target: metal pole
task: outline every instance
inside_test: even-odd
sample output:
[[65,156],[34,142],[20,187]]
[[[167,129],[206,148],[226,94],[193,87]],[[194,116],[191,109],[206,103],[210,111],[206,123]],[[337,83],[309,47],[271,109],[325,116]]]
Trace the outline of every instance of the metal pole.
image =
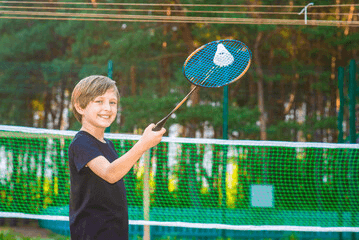
[[[350,62],[349,71],[349,96],[350,100],[349,104],[350,126],[350,143],[355,145],[356,141],[356,115],[355,117],[356,94],[357,90],[356,85],[356,63],[354,59],[353,58]],[[355,212],[354,210],[356,205],[353,202],[354,194],[353,194],[350,199],[351,199],[351,215],[352,213],[351,220],[351,221],[354,226],[355,218]],[[350,172],[353,172],[354,168],[354,157],[350,162],[350,167],[349,165]],[[354,240],[356,234],[352,231],[351,236],[352,240]],[[355,183],[351,182],[350,186],[352,187]]]
[[344,142],[343,137],[343,118],[345,101],[344,94],[344,69],[343,67],[339,67],[338,70],[338,81],[339,97],[340,101],[339,105],[338,118],[338,132],[339,130],[338,139],[338,143],[342,143]]
[[310,3],[304,7],[301,11],[302,12],[298,13],[298,15],[302,14],[304,11],[305,19],[305,24],[307,24],[307,8],[312,5],[314,5],[314,3]]
[[224,86],[223,97],[223,130],[223,139],[228,139],[228,86]]
[[109,60],[108,63],[108,77],[112,79],[113,71],[113,64],[112,60]]
[[[345,102],[344,93],[344,69],[343,67],[339,67],[338,70],[338,83],[339,97],[340,103],[339,101],[338,121],[338,132],[339,130],[338,139],[338,143],[342,143],[344,142],[343,135],[343,119]],[[339,226],[342,226],[343,222],[343,211],[341,210],[340,209],[338,213],[339,217]],[[343,240],[343,232],[339,232],[339,240]]]
[[355,79],[356,75],[356,64],[354,59],[353,58],[350,62],[349,71],[349,100],[350,98],[349,107],[349,112],[350,132],[350,143],[356,143],[356,120],[355,111],[356,99],[355,101],[356,95],[356,83]]

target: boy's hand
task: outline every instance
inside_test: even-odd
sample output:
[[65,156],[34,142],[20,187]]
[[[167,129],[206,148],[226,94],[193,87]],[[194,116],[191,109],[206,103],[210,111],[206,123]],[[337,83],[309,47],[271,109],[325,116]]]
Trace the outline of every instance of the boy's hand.
[[167,129],[163,128],[162,129],[158,131],[154,131],[152,130],[155,126],[156,125],[152,123],[145,129],[143,134],[141,138],[140,137],[140,141],[146,149],[149,149],[155,146],[162,141],[162,137],[165,134],[166,130]]

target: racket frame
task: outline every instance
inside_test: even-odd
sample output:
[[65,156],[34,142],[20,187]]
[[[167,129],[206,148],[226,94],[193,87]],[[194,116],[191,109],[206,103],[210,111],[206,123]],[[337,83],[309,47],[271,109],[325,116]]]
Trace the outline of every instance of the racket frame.
[[[211,42],[204,45],[198,48],[189,55],[186,60],[183,66],[183,72],[185,77],[193,86],[189,93],[185,96],[181,102],[177,104],[177,106],[165,117],[158,122],[157,122],[155,127],[151,130],[155,131],[159,131],[163,127],[166,122],[177,109],[190,97],[192,93],[196,91],[199,87],[212,88],[217,88],[225,86],[230,84],[240,79],[248,70],[251,64],[252,57],[251,54],[248,63],[246,67],[240,75],[233,80],[223,85],[212,87],[210,87],[198,85],[191,81],[185,74],[185,68],[188,62],[194,55],[207,46],[211,44],[219,43],[227,41],[230,41],[239,42],[238,40],[231,40],[225,39],[227,40],[220,40]],[[240,43],[250,52],[247,46],[241,42]],[[202,81],[202,82],[207,80],[206,79]]]

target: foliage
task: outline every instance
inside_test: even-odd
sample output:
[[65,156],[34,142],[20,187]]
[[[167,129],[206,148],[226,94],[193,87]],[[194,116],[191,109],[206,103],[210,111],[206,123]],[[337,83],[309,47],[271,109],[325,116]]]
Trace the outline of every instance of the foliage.
[[[91,74],[108,75],[107,64],[110,59],[114,62],[113,78],[117,83],[121,92],[121,115],[118,121],[110,127],[112,132],[133,132],[161,119],[189,92],[190,84],[184,79],[181,69],[186,57],[196,48],[210,41],[227,38],[238,39],[247,44],[253,53],[253,61],[250,70],[240,81],[229,86],[229,135],[234,139],[259,139],[262,121],[266,124],[267,140],[284,140],[297,141],[301,135],[303,141],[323,141],[328,139],[324,130],[329,131],[331,142],[336,142],[337,134],[336,126],[333,122],[336,116],[337,83],[336,72],[337,67],[347,65],[350,59],[356,59],[356,44],[359,34],[356,28],[310,26],[182,23],[141,22],[68,21],[24,20],[2,19],[0,25],[2,36],[0,40],[0,99],[2,103],[0,107],[0,123],[5,124],[64,129],[78,129],[79,125],[72,114],[69,104],[72,89],[79,80]],[[188,129],[181,134],[185,136],[194,136],[196,131],[203,134],[205,126],[212,128],[216,138],[222,138],[222,91],[215,89],[202,89],[191,98],[191,103],[181,107],[167,125],[178,123]],[[206,17],[262,17],[251,13],[242,13],[235,15],[225,11],[233,11],[233,8],[203,7],[194,4],[184,15],[197,17],[200,11],[207,10],[200,15]],[[249,4],[245,1],[224,1],[210,0],[206,4]],[[286,5],[287,1],[275,1],[267,0],[259,3],[264,5]],[[314,19],[333,20],[335,15],[310,15]],[[333,9],[311,8],[310,12],[317,13]],[[197,2],[190,0],[178,0],[177,3],[192,4]],[[317,1],[315,5],[335,3],[334,1]],[[324,123],[312,124],[315,115]],[[155,6],[156,10],[170,10],[163,6]],[[183,10],[181,6],[172,6],[171,10]],[[259,91],[259,83],[263,81],[263,92]],[[262,107],[258,100],[262,95],[264,102]],[[296,1],[295,4],[306,4],[306,1]],[[299,113],[305,122],[299,122],[298,117]],[[242,9],[248,12],[254,9],[248,8]],[[284,129],[288,130],[285,135],[281,134]],[[272,7],[272,11],[283,11]],[[285,19],[285,15],[275,16]],[[118,8],[110,5],[106,8]],[[125,9],[132,6],[121,6]],[[178,14],[174,11],[167,14]],[[255,0],[252,4],[260,4]],[[345,120],[349,113],[345,112]],[[61,12],[68,10],[55,10]]]

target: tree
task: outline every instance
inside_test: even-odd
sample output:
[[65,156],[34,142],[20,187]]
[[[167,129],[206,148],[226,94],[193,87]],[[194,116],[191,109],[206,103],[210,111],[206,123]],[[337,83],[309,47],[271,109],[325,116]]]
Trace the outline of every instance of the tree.
[[[92,74],[107,75],[107,61],[112,60],[114,64],[113,78],[118,84],[121,94],[121,115],[111,128],[113,132],[133,132],[163,118],[189,90],[190,86],[184,79],[181,71],[183,63],[189,54],[198,47],[213,40],[231,38],[240,40],[247,44],[252,51],[253,57],[252,65],[247,74],[237,82],[229,86],[229,103],[234,113],[239,114],[243,111],[254,118],[242,118],[250,122],[233,122],[230,131],[232,138],[302,141],[336,141],[336,103],[338,97],[336,91],[336,68],[347,64],[350,59],[357,58],[356,42],[358,35],[357,28],[277,25],[225,24],[161,22],[52,21],[42,20],[11,20],[1,19],[0,26],[2,33],[0,55],[0,74],[1,96],[0,119],[3,124],[10,124],[41,127],[79,129],[79,125],[69,109],[69,100],[73,88],[80,79]],[[295,5],[293,0],[289,2],[268,0],[251,2],[228,0],[224,1],[212,0],[201,6],[193,0],[175,0],[176,5],[152,6],[157,11],[147,12],[151,15],[206,17],[246,17],[267,19],[269,14],[259,14],[253,3],[267,5]],[[204,131],[205,126],[213,127],[214,136],[219,138],[221,131],[220,116],[222,96],[222,89],[201,89],[188,103],[192,102],[192,106],[183,106],[167,124],[179,123],[186,128],[182,136],[193,137]],[[352,21],[357,18],[349,5],[346,9],[310,8],[310,18],[326,20],[332,17]],[[209,4],[222,5],[253,4],[245,10],[231,7],[210,7]],[[113,6],[107,7],[119,12],[128,12],[133,6]],[[104,9],[98,0],[85,8]],[[338,15],[345,10],[353,12],[347,16]],[[283,11],[281,7],[262,11]],[[291,18],[283,14],[274,17],[286,19]],[[326,0],[315,4],[328,4]],[[297,11],[290,6],[287,11]],[[294,2],[304,5],[306,1]],[[337,12],[329,16],[329,11]],[[69,11],[57,9],[52,11]]]

